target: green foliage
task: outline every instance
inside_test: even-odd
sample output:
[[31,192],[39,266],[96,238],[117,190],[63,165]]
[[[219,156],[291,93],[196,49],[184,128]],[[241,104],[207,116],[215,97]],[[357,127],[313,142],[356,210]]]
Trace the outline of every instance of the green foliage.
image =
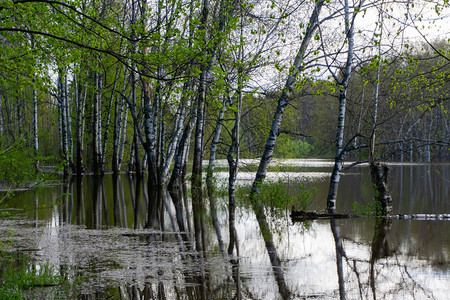
[[35,166],[38,158],[34,154],[32,148],[26,146],[24,142],[20,141],[6,149],[0,149],[0,182],[5,185],[14,187],[21,186],[30,182],[35,181],[38,174]]
[[24,290],[36,287],[52,286],[63,283],[63,278],[56,274],[56,269],[48,263],[43,264],[33,265],[26,264],[16,267],[6,267],[2,275],[2,286],[0,289],[0,299],[24,299]]
[[[307,211],[312,209],[314,200],[317,194],[317,188],[308,189],[303,183],[293,188],[289,186],[281,179],[277,181],[265,181],[260,187],[260,192],[254,200],[259,202],[272,210],[272,212],[289,209],[294,206],[297,209]],[[239,188],[237,193],[239,201],[245,206],[251,205],[248,195],[248,191],[242,188]]]
[[[37,164],[45,164],[52,158],[48,157],[45,158],[35,154],[33,149],[27,145],[26,141],[23,139],[6,148],[0,147],[0,188],[2,192],[0,195],[0,206],[5,204],[9,200],[13,198],[17,189],[29,187],[44,183],[56,176],[52,173],[43,173],[37,170]],[[58,166],[56,166],[55,171],[58,171]],[[3,214],[7,214],[7,212],[2,212]]]
[[312,152],[313,154],[314,147],[306,141],[298,139],[288,139],[283,143],[279,143],[277,146],[276,156],[282,158],[290,159],[297,158],[304,158],[311,157]]
[[66,276],[59,275],[59,270],[47,262],[45,263],[37,263],[21,252],[17,253],[9,252],[7,248],[13,245],[13,233],[9,231],[9,237],[7,241],[0,241],[0,270],[0,300],[23,299],[33,298],[33,291],[38,288],[52,286],[58,287],[71,288],[79,282],[79,278],[74,278],[70,283]]
[[356,200],[353,204],[353,214],[355,215],[368,216],[372,216],[381,215],[382,209],[381,203],[378,201],[374,200],[364,205],[360,205]]

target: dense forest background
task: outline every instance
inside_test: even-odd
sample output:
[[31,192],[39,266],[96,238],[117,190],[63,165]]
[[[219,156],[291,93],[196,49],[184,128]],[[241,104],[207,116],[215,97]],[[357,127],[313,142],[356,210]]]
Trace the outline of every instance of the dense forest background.
[[[0,5],[0,182],[9,187],[36,180],[36,175],[56,165],[65,173],[149,172],[153,184],[165,185],[178,175],[186,174],[187,165],[193,162],[193,173],[201,174],[201,160],[208,158],[228,158],[231,167],[240,158],[262,158],[280,99],[287,88],[290,92],[272,156],[282,158],[335,158],[341,92],[345,89],[346,97],[343,138],[347,157],[355,161],[367,161],[372,156],[379,160],[426,162],[449,157],[450,40],[443,31],[441,37],[427,37],[427,32],[443,30],[439,22],[424,30],[423,19],[445,20],[449,6],[448,1],[416,1],[407,3],[392,1],[262,1],[94,0],[90,1],[5,0]],[[349,63],[352,73],[345,84],[340,82]],[[292,66],[304,49],[298,73]],[[283,82],[293,74],[295,82],[289,86]],[[317,11],[317,24],[311,22]]]

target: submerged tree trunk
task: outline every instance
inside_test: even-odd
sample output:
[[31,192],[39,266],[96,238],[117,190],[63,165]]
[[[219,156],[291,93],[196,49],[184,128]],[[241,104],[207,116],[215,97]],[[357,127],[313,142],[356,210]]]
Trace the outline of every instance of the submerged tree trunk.
[[237,234],[235,226],[236,192],[236,182],[238,170],[239,162],[239,148],[240,120],[241,116],[240,112],[242,100],[242,90],[241,82],[239,82],[238,104],[237,110],[235,113],[235,124],[232,130],[231,136],[232,140],[227,157],[228,162],[229,166],[229,182],[228,186],[229,202],[229,227],[230,241],[228,249],[228,254],[231,255],[236,244],[237,248]]
[[[202,170],[203,148],[204,122],[204,115],[205,111],[204,109],[206,98],[206,82],[208,78],[209,70],[209,64],[202,66],[199,78],[198,93],[196,105],[197,107],[194,140],[194,148],[191,183],[192,202],[194,217],[194,230],[196,238],[196,250],[200,252],[203,248],[198,238],[199,236],[203,235],[201,223],[201,211],[203,210],[202,199]],[[201,13],[199,30],[204,32],[202,39],[206,44],[207,36],[207,32],[206,28],[209,11],[209,1],[203,0]],[[203,57],[207,58],[207,53],[205,52]],[[211,62],[215,57],[210,57]]]
[[213,224],[218,238],[219,248],[222,254],[224,254],[224,248],[222,236],[219,222],[217,216],[217,207],[215,199],[215,192],[214,188],[213,175],[215,164],[217,150],[217,146],[219,141],[226,107],[228,101],[224,100],[221,108],[216,125],[213,139],[211,142],[210,157],[207,171],[206,180],[208,195],[210,206],[210,212]]
[[320,0],[316,2],[314,10],[311,15],[308,25],[299,50],[292,66],[291,71],[286,81],[284,89],[278,101],[277,108],[273,118],[271,127],[260,162],[256,176],[252,186],[250,197],[253,198],[255,194],[259,194],[259,188],[265,177],[274,151],[274,149],[279,132],[283,115],[291,94],[292,89],[299,73],[303,70],[304,57],[308,46],[319,24],[319,15],[325,0]]
[[383,163],[376,162],[372,162],[370,165],[371,174],[372,182],[374,186],[374,190],[375,198],[376,202],[380,204],[379,209],[377,209],[377,215],[389,215],[392,211],[392,198],[389,193],[388,185],[387,184],[389,172],[389,168]]
[[375,264],[377,260],[382,258],[389,257],[392,251],[391,250],[388,242],[387,237],[391,229],[392,224],[392,220],[382,218],[377,220],[375,226],[374,233],[371,250],[369,278],[370,287],[372,291],[373,299],[377,299],[376,290],[376,275]]
[[343,257],[346,258],[345,250],[344,249],[340,232],[340,229],[335,219],[331,219],[330,222],[331,227],[331,231],[332,231],[335,243],[336,255],[336,261],[338,278],[339,290],[340,300],[345,300],[346,298],[345,285],[345,281],[343,265]]
[[345,26],[346,38],[348,42],[348,51],[346,64],[342,80],[337,80],[340,91],[339,96],[339,110],[336,140],[336,150],[335,161],[330,181],[329,190],[327,200],[327,211],[330,213],[335,213],[336,209],[336,199],[340,177],[343,165],[343,161],[345,154],[345,150],[343,145],[344,139],[345,116],[347,96],[346,94],[348,85],[352,71],[352,65],[354,50],[354,40],[353,33],[354,27],[350,20],[350,14],[348,0],[345,0]]
[[[389,193],[388,187],[387,185],[389,169],[384,163],[376,162],[375,151],[375,142],[378,112],[378,111],[380,80],[381,70],[381,51],[382,25],[380,25],[380,40],[378,43],[378,63],[376,77],[376,82],[374,96],[374,106],[372,130],[370,140],[369,158],[371,179],[374,186],[375,201],[379,204],[379,209],[377,209],[377,215],[386,215],[392,213],[392,199]],[[381,14],[379,23],[383,24],[382,16]]]
[[229,206],[229,229],[230,241],[228,249],[228,253],[230,256],[233,252],[233,248],[236,248],[236,255],[239,256],[239,247],[237,237],[237,231],[235,225],[236,195],[236,181],[238,173],[240,150],[240,125],[241,121],[242,95],[242,91],[244,87],[244,71],[242,65],[244,58],[244,49],[243,24],[242,5],[240,11],[240,31],[239,64],[237,77],[237,107],[235,113],[235,123],[231,133],[231,143],[227,157],[229,168],[229,182],[228,186]]

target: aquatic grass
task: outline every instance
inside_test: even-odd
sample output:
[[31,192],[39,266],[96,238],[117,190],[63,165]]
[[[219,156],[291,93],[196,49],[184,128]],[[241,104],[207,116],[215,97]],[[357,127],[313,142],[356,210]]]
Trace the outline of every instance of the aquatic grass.
[[[307,188],[304,183],[294,186],[290,184],[286,184],[286,182],[280,178],[276,181],[267,180],[260,185],[260,193],[256,196],[255,200],[260,202],[274,214],[278,211],[283,212],[292,208],[293,207],[298,210],[308,211],[313,209],[314,204],[314,200],[318,192],[317,188]],[[245,207],[250,207],[251,203],[249,197],[249,186],[238,186],[237,193],[239,204]]]
[[373,216],[380,215],[382,211],[382,207],[380,202],[374,200],[366,204],[360,205],[357,201],[353,202],[353,207],[352,211],[354,215],[367,216]]
[[57,274],[56,268],[48,263],[49,262],[34,264],[29,257],[21,253],[12,253],[2,251],[1,255],[3,259],[0,265],[0,280],[1,284],[0,289],[0,300],[7,299],[21,299],[28,298],[24,295],[27,290],[39,287],[44,287],[60,285],[67,281],[61,276]]
[[[6,250],[14,244],[13,238],[14,234],[11,230],[8,234],[10,239],[6,241],[0,241],[0,257],[2,258],[0,262],[0,300],[7,299],[21,299],[36,298],[32,296],[39,288],[48,287],[56,287],[67,290],[71,289],[79,283],[80,279],[76,276],[70,280],[66,276],[60,275],[57,268],[48,262],[37,262],[22,252],[11,252]],[[55,289],[50,292],[56,292]]]

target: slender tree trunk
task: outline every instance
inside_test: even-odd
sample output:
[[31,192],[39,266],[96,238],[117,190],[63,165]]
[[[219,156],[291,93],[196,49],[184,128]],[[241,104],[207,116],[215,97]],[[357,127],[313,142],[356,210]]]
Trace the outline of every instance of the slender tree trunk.
[[239,137],[240,131],[240,122],[241,114],[240,112],[242,104],[242,70],[240,70],[238,86],[238,98],[237,109],[235,113],[235,123],[231,135],[232,140],[227,157],[228,162],[229,166],[229,183],[228,187],[229,201],[229,227],[230,241],[228,249],[228,254],[231,255],[236,244],[237,248],[237,232],[235,226],[235,211],[236,205],[235,201],[236,195],[236,181],[238,172],[239,158],[239,145],[240,141]]
[[333,213],[336,211],[336,199],[340,177],[343,165],[343,161],[345,154],[345,150],[343,146],[344,139],[345,115],[347,96],[346,94],[349,80],[351,76],[354,46],[353,30],[354,26],[350,22],[350,14],[348,0],[345,0],[345,27],[348,44],[348,51],[346,64],[342,80],[338,84],[340,90],[339,99],[339,110],[337,131],[336,140],[336,150],[335,161],[330,181],[328,197],[327,198],[327,208],[328,212]]
[[[171,152],[168,155],[169,158],[173,156],[170,160],[174,159],[174,165],[168,186],[169,190],[174,191],[176,190],[181,191],[182,187],[182,182],[183,164],[187,162],[183,158],[187,158],[191,133],[195,123],[196,123],[196,102],[192,103],[189,99],[190,92],[193,91],[194,84],[192,79],[188,79],[183,86],[183,93],[181,106],[183,107],[182,116],[179,120],[177,128],[177,136],[180,135],[177,141],[172,144],[169,148]],[[190,2],[189,25],[189,40],[188,44],[190,49],[192,47],[193,35],[193,28],[192,19],[194,11],[194,3]],[[189,102],[191,109],[190,114],[190,118],[185,127],[183,129],[183,123],[187,113],[186,106]],[[191,73],[190,69],[188,68],[185,73],[188,78],[190,77]],[[165,177],[169,177],[167,173]],[[168,172],[167,168],[164,170]]]
[[[23,126],[22,123],[22,102],[18,95],[16,98],[15,104],[16,102],[16,112],[17,118],[18,130],[19,136],[22,135]],[[19,94],[19,91],[16,91],[17,95]]]
[[[37,97],[37,93],[36,88],[33,88],[32,94],[33,110],[33,145],[34,153],[36,161],[35,162],[35,167],[37,171],[39,168],[39,161],[38,157],[39,153],[38,130],[38,112]],[[0,104],[0,136],[3,136],[2,122],[1,111],[1,102]],[[33,84],[35,83],[36,75],[33,75]]]
[[136,144],[137,137],[137,133],[135,132],[133,132],[133,137],[132,142],[130,145],[130,151],[129,149],[130,156],[128,166],[128,171],[127,169],[128,174],[130,174],[134,173],[134,169],[135,165],[134,161],[135,157],[135,153],[134,149]]
[[0,147],[2,144],[3,141],[4,143],[4,132],[5,134],[4,127],[4,123],[5,123],[3,115],[3,101],[4,100],[0,99],[0,137],[3,137],[0,140]]
[[65,102],[64,108],[65,106],[65,114],[66,126],[67,132],[66,130],[67,140],[67,148],[68,166],[72,172],[72,173],[75,172],[73,161],[73,146],[72,127],[71,116],[69,99],[68,94],[68,87],[67,74],[65,74],[64,77],[64,90],[65,94],[64,98]]
[[128,107],[129,106],[125,105],[123,98],[121,107],[123,108],[120,119],[122,120],[121,123],[120,133],[121,135],[119,145],[120,145],[120,149],[118,157],[117,169],[120,171],[122,162],[123,160],[125,145],[127,135],[126,134],[127,130],[128,116]]
[[183,131],[183,126],[186,115],[186,101],[183,101],[178,107],[174,133],[173,132],[173,137],[168,147],[167,151],[167,155],[165,159],[164,164],[162,167],[161,176],[161,184],[165,186],[169,180],[168,176],[172,162],[174,158],[177,146],[177,145],[181,144],[179,142],[182,137]]
[[378,259],[387,257],[391,255],[391,250],[387,238],[392,226],[392,220],[386,219],[377,219],[375,226],[374,233],[371,250],[371,255],[369,263],[369,282],[372,293],[373,299],[377,299],[376,290],[376,281],[375,283],[376,275],[375,264]]
[[389,168],[383,163],[375,162],[370,163],[371,176],[374,187],[375,200],[380,204],[380,210],[377,210],[377,215],[389,215],[392,211],[392,198],[390,195],[387,183],[388,181]]
[[[363,110],[365,91],[365,86],[363,83],[362,87],[361,98],[360,110],[358,116],[357,130],[356,132],[358,135],[361,131],[362,120],[363,114]],[[353,146],[356,147],[358,143],[358,137],[355,137],[353,142]],[[359,150],[356,150],[356,155],[358,151]]]
[[[210,49],[210,53],[205,52],[205,59],[206,63],[202,66],[202,70],[200,74],[198,90],[197,109],[197,116],[194,140],[194,153],[192,175],[192,187],[191,185],[193,201],[200,201],[202,197],[202,171],[203,149],[204,128],[205,120],[206,94],[206,85],[210,77],[210,73],[216,57],[218,47],[221,41],[221,38],[212,41],[212,45]],[[225,27],[226,21],[231,15],[237,3],[230,5],[224,1],[220,3],[219,20],[217,30],[218,32],[222,32]],[[207,0],[204,0],[202,5],[202,11],[200,21],[200,31],[204,30],[203,41],[207,42],[207,33],[206,26],[209,13],[209,5]]]
[[[220,250],[223,255],[224,253],[224,248],[222,236],[219,222],[217,216],[217,208],[215,200],[214,190],[213,175],[215,163],[217,149],[217,145],[219,141],[221,132],[222,124],[227,104],[229,101],[227,98],[223,103],[222,107],[220,111],[215,129],[215,133],[212,142],[211,140],[211,145],[209,163],[206,177],[206,181],[208,194],[210,205],[210,212],[212,220],[217,236]],[[226,97],[229,98],[229,96]]]
[[[120,156],[122,151],[123,156],[123,146],[125,138],[123,135],[122,130],[124,127],[126,131],[126,118],[124,121],[124,109],[126,111],[125,105],[125,101],[122,96],[119,102],[119,97],[115,97],[114,106],[115,107],[114,112],[113,140],[113,147],[112,164],[111,166],[114,174],[119,174],[120,168],[122,158]],[[126,83],[127,79],[125,78],[123,85],[122,94],[123,95],[128,86]]]
[[339,227],[337,224],[335,219],[331,219],[330,221],[331,229],[334,239],[335,243],[336,257],[337,272],[338,276],[339,292],[340,300],[345,300],[346,298],[345,287],[345,281],[343,265],[343,257],[347,257],[346,256],[343,245]]
[[111,96],[109,106],[107,112],[106,124],[105,125],[103,140],[102,148],[101,161],[101,173],[104,174],[105,170],[106,153],[107,143],[109,131],[111,116],[112,108],[114,100],[115,99],[117,104],[116,89],[119,72],[119,67],[116,68],[115,78],[113,83],[113,87],[111,92]]
[[303,70],[303,60],[308,46],[319,24],[319,15],[325,0],[320,0],[316,2],[314,10],[311,15],[308,25],[299,50],[292,66],[291,71],[287,79],[282,93],[278,101],[277,108],[273,118],[271,128],[265,146],[251,191],[250,196],[253,200],[255,194],[259,194],[259,187],[266,175],[274,150],[274,149],[279,132],[283,115],[291,94],[292,89],[296,80],[297,75]]
[[235,225],[236,191],[236,182],[239,164],[240,144],[240,127],[241,119],[242,97],[242,91],[244,87],[244,77],[242,64],[244,59],[243,19],[242,10],[242,2],[241,0],[240,15],[240,40],[238,68],[237,97],[237,108],[235,112],[235,123],[231,135],[231,143],[227,157],[229,168],[229,184],[228,188],[229,200],[229,229],[230,241],[228,249],[228,253],[230,256],[233,252],[233,248],[236,248],[236,254],[239,255],[239,250],[237,238],[237,233]]
[[61,130],[60,128],[62,143],[62,150],[63,158],[65,162],[64,169],[64,176],[67,177],[69,172],[70,161],[69,158],[68,137],[67,128],[68,130],[67,111],[66,107],[67,103],[67,99],[66,101],[67,94],[65,90],[66,87],[64,78],[60,70],[59,79],[60,111],[61,121],[60,126],[61,124]]
[[[118,165],[119,150],[120,136],[120,115],[119,111],[123,111],[123,107],[119,108],[119,101],[118,97],[115,98],[114,107],[114,114],[113,135],[113,146],[112,163],[111,167],[114,175],[115,175],[116,177],[119,172]],[[122,106],[123,102],[121,100],[120,105],[121,106]]]
[[102,89],[103,91],[102,77],[100,73],[98,73],[97,81],[98,85],[97,92],[98,92],[97,97],[98,104],[97,105],[98,110],[97,112],[98,116],[97,129],[97,142],[96,140],[98,152],[97,153],[97,162],[98,170],[99,174],[103,175],[102,166],[102,112]]
[[194,103],[191,114],[191,118],[188,122],[183,131],[183,134],[181,138],[178,146],[176,152],[174,164],[170,181],[168,186],[170,190],[174,190],[182,188],[182,182],[183,174],[186,175],[185,170],[186,160],[189,153],[189,147],[191,134],[193,129],[196,122],[196,104]]
[[379,92],[380,85],[381,63],[382,63],[381,56],[381,46],[383,23],[383,18],[381,12],[379,18],[380,33],[379,37],[380,39],[378,43],[378,64],[377,68],[375,88],[374,97],[374,106],[373,117],[372,130],[370,139],[370,143],[369,160],[372,164],[375,160],[375,142],[377,122],[378,114]]
[[[378,63],[376,77],[376,81],[374,97],[374,106],[372,130],[370,141],[369,159],[372,183],[374,184],[374,188],[375,200],[381,205],[381,211],[377,210],[377,214],[385,215],[391,213],[392,209],[392,200],[387,186],[388,174],[389,168],[383,163],[376,162],[375,151],[375,140],[378,114],[379,92],[380,85],[381,63],[381,52],[382,26],[380,24],[380,40],[378,44]],[[383,16],[380,14],[379,23],[383,25]]]
[[[158,186],[158,182],[157,173],[158,175],[157,166],[156,140],[157,141],[154,119],[151,107],[151,103],[150,98],[151,94],[150,85],[147,81],[144,84],[144,125],[146,141],[145,142],[145,150],[148,156],[147,160],[148,168],[148,182],[149,188]],[[154,97],[159,97],[158,95]],[[158,100],[154,100],[155,102]]]
[[77,156],[76,167],[76,171],[77,175],[81,175],[84,171],[83,160],[83,133],[84,125],[83,127],[84,114],[84,110],[85,98],[87,94],[87,91],[85,91],[85,96],[80,95],[81,90],[79,87],[79,83],[77,75],[74,75],[75,96],[75,100],[77,109],[76,128],[76,147],[77,151],[76,158]]
[[100,104],[100,82],[99,75],[96,71],[94,74],[95,80],[95,88],[96,86],[94,102],[93,117],[93,148],[94,172],[96,175],[100,174],[100,164],[101,150],[99,146],[99,140],[101,140],[99,131],[101,119],[99,111],[100,111],[99,102]]
[[224,116],[227,106],[227,104],[231,102],[228,95],[227,98],[223,101],[222,106],[220,110],[215,129],[214,134],[214,136],[211,142],[210,154],[208,168],[206,177],[206,181],[208,186],[213,183],[212,182],[212,178],[214,170],[217,150],[217,145],[218,145],[221,133],[223,118],[224,120]]
[[[204,130],[203,126],[204,122],[204,109],[206,98],[206,81],[208,77],[208,65],[203,65],[201,69],[199,80],[197,104],[197,112],[194,139],[194,153],[192,171],[191,186],[192,198],[194,213],[194,229],[196,237],[200,232],[201,228],[199,222],[200,218],[195,216],[201,212],[196,210],[201,210],[202,190],[202,170],[203,148],[203,138]],[[207,36],[207,32],[206,28],[209,11],[209,1],[203,0],[200,21],[199,32],[204,31],[202,39],[206,44]],[[197,238],[196,241],[197,251],[201,250],[198,243]],[[207,53],[205,52],[204,57],[206,58]]]

